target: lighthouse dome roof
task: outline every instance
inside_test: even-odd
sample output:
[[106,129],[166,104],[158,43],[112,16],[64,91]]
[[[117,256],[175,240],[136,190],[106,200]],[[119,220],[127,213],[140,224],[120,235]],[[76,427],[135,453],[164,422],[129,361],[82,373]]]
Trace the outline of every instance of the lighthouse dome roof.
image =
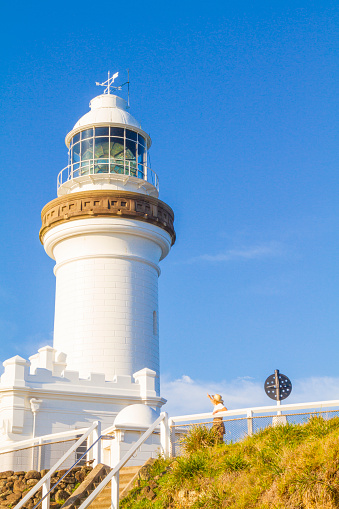
[[91,111],[82,116],[75,125],[73,129],[84,127],[88,125],[113,123],[119,124],[123,124],[135,127],[141,130],[141,125],[127,110],[127,102],[122,98],[112,94],[102,94],[92,99],[90,103]]

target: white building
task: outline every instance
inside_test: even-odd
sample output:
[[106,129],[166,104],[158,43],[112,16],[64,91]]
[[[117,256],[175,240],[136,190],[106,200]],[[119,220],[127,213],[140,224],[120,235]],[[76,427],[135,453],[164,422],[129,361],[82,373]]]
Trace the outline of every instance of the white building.
[[[159,391],[158,277],[160,272],[158,264],[168,254],[175,239],[172,209],[158,199],[158,176],[149,168],[148,157],[151,139],[127,110],[126,102],[121,98],[111,94],[109,89],[90,102],[91,110],[80,119],[66,137],[66,144],[69,150],[69,164],[58,176],[58,197],[43,207],[40,239],[48,255],[56,261],[54,271],[56,278],[55,318],[53,347],[47,345],[27,360],[16,356],[4,362],[5,370],[0,382],[0,446],[9,445],[28,438],[87,426],[95,420],[100,420],[104,426],[110,426],[118,412],[128,405],[142,403],[158,411],[165,401]],[[7,454],[2,457],[2,468],[25,468],[25,457],[16,466],[14,458]]]

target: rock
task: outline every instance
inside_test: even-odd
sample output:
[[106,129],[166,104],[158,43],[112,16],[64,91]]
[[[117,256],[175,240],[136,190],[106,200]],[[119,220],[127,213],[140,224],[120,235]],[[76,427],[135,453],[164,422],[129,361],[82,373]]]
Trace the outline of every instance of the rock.
[[0,499],[3,500],[8,496],[13,493],[12,492],[11,490],[7,490],[5,491],[4,492],[0,494]]
[[27,482],[27,486],[31,487],[38,483],[39,482],[38,479],[28,479]]
[[41,476],[44,477],[49,471],[49,469],[45,469],[41,470]]
[[145,486],[141,491],[142,496],[148,499],[149,500],[153,500],[156,496],[155,492],[149,487],[151,486]]
[[18,479],[20,477],[14,474],[13,475],[8,477],[8,481],[14,481]]
[[14,472],[12,471],[3,471],[5,472],[1,472],[0,475],[0,479],[6,479],[10,476],[14,474]]
[[27,490],[27,483],[19,480],[18,480],[14,482],[13,491],[16,492],[18,492],[17,491],[22,493],[23,491]]
[[14,475],[19,476],[23,476],[27,473],[24,471],[17,471],[19,472],[14,472]]
[[69,497],[69,493],[67,491],[63,490],[60,490],[56,492],[55,497],[55,501],[61,503],[59,502],[64,501],[68,499]]
[[50,505],[50,509],[60,509],[61,505],[60,507],[60,504],[53,502],[51,502]]
[[69,476],[64,477],[63,481],[66,483],[70,483],[74,482],[74,478],[76,477],[72,476],[68,475]]
[[86,476],[85,472],[81,471],[77,471],[75,474],[75,477],[76,481],[82,483]]
[[30,501],[26,503],[23,507],[23,509],[33,509],[34,505],[32,501]]
[[6,487],[10,489],[11,488],[13,487],[14,483],[15,482],[11,481],[6,483]]
[[156,494],[151,488],[147,494],[146,493],[146,498],[149,500],[154,500],[152,499],[156,498]]
[[63,470],[57,471],[57,474],[59,478],[63,476],[63,475],[67,473],[68,469]]
[[148,484],[148,485],[151,489],[155,489],[157,487],[157,483],[153,480],[150,480]]
[[18,503],[21,498],[21,494],[19,493],[12,493],[6,498],[6,502],[7,504],[16,505]]
[[41,473],[37,471],[33,470],[32,470],[30,471],[29,471],[25,474],[25,478],[28,480],[35,479],[40,480],[41,478]]

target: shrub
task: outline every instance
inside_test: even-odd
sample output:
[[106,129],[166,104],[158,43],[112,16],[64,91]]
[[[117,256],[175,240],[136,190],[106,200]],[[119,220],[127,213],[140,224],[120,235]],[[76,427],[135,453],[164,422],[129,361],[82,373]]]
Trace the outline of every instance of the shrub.
[[200,452],[184,457],[179,457],[173,470],[173,477],[176,485],[180,485],[184,480],[188,480],[192,479],[197,476],[205,474],[208,468],[208,459],[204,453],[198,453]]
[[201,449],[214,446],[218,444],[219,437],[214,427],[210,428],[204,425],[193,425],[189,430],[186,435],[181,438],[179,442],[182,447],[183,452],[187,454],[197,451]]
[[222,466],[223,466],[224,470],[231,472],[234,471],[238,471],[243,470],[249,467],[249,464],[245,459],[242,454],[238,452],[239,453],[231,454],[229,455],[224,458]]

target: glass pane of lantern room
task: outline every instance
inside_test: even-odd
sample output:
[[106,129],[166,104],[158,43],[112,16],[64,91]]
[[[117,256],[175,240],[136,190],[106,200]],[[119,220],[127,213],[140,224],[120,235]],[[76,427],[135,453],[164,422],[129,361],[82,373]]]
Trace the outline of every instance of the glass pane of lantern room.
[[102,136],[109,136],[109,127],[96,127],[95,130],[95,137]]
[[124,128],[112,127],[110,127],[110,133],[111,137],[114,136],[120,137],[124,137]]
[[80,141],[80,133],[76,134],[72,139],[72,144],[74,144]]
[[76,163],[80,161],[80,143],[78,143],[74,145],[71,150],[72,152],[71,161],[72,163]]
[[138,134],[136,132],[126,129],[126,138],[136,141],[137,141]]
[[144,179],[144,173],[145,155],[145,151],[144,147],[139,144],[138,145],[138,178]]
[[93,139],[91,138],[81,142],[81,160],[88,160],[93,158]]
[[110,173],[124,173],[124,139],[120,138],[111,137],[110,142],[110,166],[111,164]]
[[109,169],[109,137],[95,137],[95,145],[94,154],[95,160],[95,170],[94,168],[95,173],[108,173]]
[[136,143],[130,140],[126,139],[125,157],[126,165],[126,173],[132,176],[137,176],[136,173],[137,173],[136,166],[136,151],[137,153],[136,147]]
[[93,137],[93,129],[88,129],[81,132],[81,139],[83,140],[88,138]]
[[100,158],[109,158],[109,138],[107,137],[101,137],[97,138],[96,136],[95,141],[95,148],[94,152],[95,154],[95,159]]

